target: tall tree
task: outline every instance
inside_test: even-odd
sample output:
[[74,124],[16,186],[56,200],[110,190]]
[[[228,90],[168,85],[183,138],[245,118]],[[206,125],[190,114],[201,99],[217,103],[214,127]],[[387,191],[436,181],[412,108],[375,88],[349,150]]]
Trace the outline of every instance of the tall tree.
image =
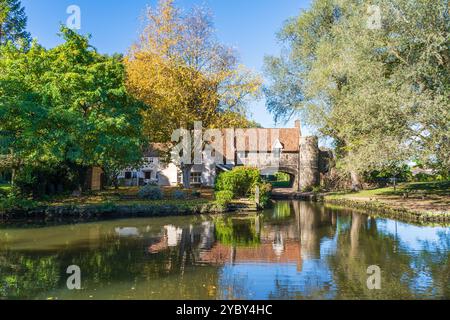
[[10,41],[15,45],[27,46],[30,43],[31,39],[30,33],[26,31],[27,19],[24,6],[23,8],[20,0],[0,0],[0,45],[4,44],[8,41]]
[[0,48],[0,131],[2,132],[0,144],[2,154],[14,154],[18,171],[25,172],[27,168],[35,169],[60,167],[63,163],[78,168],[82,171],[91,166],[110,168],[119,165],[125,167],[139,162],[144,144],[141,132],[141,120],[140,111],[142,104],[130,96],[125,87],[125,69],[119,56],[110,57],[99,54],[89,44],[89,39],[63,27],[61,32],[66,42],[48,51],[35,43],[25,53],[11,43]]
[[381,0],[371,3],[380,13],[378,26],[374,28],[369,25],[374,13],[367,4],[356,0],[315,0],[310,10],[303,12],[299,17],[289,20],[278,36],[286,43],[286,54],[281,57],[267,57],[266,62],[267,73],[273,82],[265,89],[268,109],[281,119],[288,118],[292,113],[301,112],[308,123],[318,128],[322,135],[333,138],[336,144],[339,164],[343,171],[350,174],[355,189],[361,188],[359,176],[361,172],[392,167],[393,163],[418,158],[425,158],[449,170],[448,157],[443,156],[450,149],[448,96],[444,93],[449,84],[448,62],[449,50],[447,43],[449,34],[448,1],[402,0],[389,1]]
[[[183,128],[189,130],[193,129],[195,121],[201,121],[204,127],[223,127],[229,124],[242,123],[246,103],[250,97],[258,96],[261,80],[240,64],[234,51],[218,42],[215,36],[211,15],[207,9],[197,7],[185,14],[174,6],[173,0],[161,0],[157,9],[148,8],[146,15],[146,25],[139,40],[131,49],[126,61],[128,87],[132,93],[150,107],[143,112],[145,133],[154,142],[170,142],[171,135],[176,129]],[[189,187],[189,178],[192,164],[182,164],[181,168],[183,172],[185,187]]]

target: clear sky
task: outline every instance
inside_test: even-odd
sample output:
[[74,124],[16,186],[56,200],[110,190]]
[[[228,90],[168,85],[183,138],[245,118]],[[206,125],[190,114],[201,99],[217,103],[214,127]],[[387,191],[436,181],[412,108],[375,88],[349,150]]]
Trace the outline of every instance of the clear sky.
[[[62,42],[57,35],[60,23],[65,23],[69,15],[65,12],[69,5],[78,5],[81,10],[81,34],[92,34],[92,43],[100,53],[125,53],[132,42],[137,39],[141,24],[140,18],[147,4],[155,7],[157,0],[22,0],[28,16],[28,28],[34,38],[46,47],[52,47]],[[243,64],[257,72],[262,72],[263,60],[265,55],[277,55],[280,50],[280,45],[276,39],[276,34],[280,29],[286,19],[299,14],[300,10],[307,8],[312,0],[176,0],[176,5],[182,8],[188,9],[194,5],[205,5],[213,10],[218,37],[222,43],[235,47],[239,53]],[[253,119],[265,127],[274,127],[273,117],[266,111],[264,99],[253,102],[249,107]],[[290,123],[286,126],[294,126]]]

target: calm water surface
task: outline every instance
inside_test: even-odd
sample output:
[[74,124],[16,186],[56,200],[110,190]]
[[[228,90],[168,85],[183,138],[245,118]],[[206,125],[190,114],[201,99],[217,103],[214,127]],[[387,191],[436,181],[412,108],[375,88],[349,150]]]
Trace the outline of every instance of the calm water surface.
[[[0,225],[0,299],[450,299],[450,228],[444,226],[422,227],[386,219],[375,218],[352,211],[327,208],[322,205],[296,202],[280,202],[273,208],[260,215],[246,216],[211,216],[118,220],[76,224],[54,225],[36,224],[18,225]],[[81,268],[82,290],[67,290],[67,267],[74,264]],[[382,275],[381,290],[368,290],[367,285],[367,268],[372,265],[380,266]]]

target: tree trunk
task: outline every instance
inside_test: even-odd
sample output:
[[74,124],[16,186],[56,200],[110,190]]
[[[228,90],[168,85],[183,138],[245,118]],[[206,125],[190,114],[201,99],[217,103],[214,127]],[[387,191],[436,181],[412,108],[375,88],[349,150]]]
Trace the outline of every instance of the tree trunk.
[[11,186],[13,187],[15,186],[16,170],[15,168],[12,168],[11,177]]
[[351,171],[350,173],[351,177],[352,187],[352,191],[356,191],[355,192],[359,191],[363,189],[359,174],[359,173],[355,171]]
[[192,163],[188,165],[181,165],[181,168],[183,180],[183,188],[186,189],[190,189],[191,172],[193,167]]

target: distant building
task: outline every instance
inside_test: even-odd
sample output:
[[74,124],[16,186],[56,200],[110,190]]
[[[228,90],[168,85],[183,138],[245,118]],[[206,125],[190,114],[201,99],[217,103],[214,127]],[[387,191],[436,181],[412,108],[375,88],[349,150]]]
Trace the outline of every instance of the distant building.
[[[296,128],[266,129],[235,129],[232,144],[224,143],[223,158],[223,164],[217,164],[215,150],[208,154],[203,153],[203,165],[194,165],[191,174],[191,185],[198,186],[213,187],[217,176],[220,172],[232,170],[233,167],[246,165],[259,167],[263,175],[271,175],[277,172],[285,172],[291,176],[291,182],[293,190],[301,190],[305,188],[316,186],[320,184],[320,174],[328,171],[328,166],[322,164],[329,159],[329,153],[319,150],[317,137],[302,137],[300,121],[296,121]],[[141,186],[146,184],[153,183],[163,186],[175,186],[182,183],[182,174],[174,163],[164,163],[160,156],[164,144],[153,144],[143,156],[144,164],[141,168],[124,170],[118,177],[122,186]],[[226,135],[223,131],[222,140],[227,140],[229,130]],[[228,154],[232,154],[232,159],[225,159]],[[256,134],[258,143],[253,142]],[[231,144],[233,150],[227,150]]]

